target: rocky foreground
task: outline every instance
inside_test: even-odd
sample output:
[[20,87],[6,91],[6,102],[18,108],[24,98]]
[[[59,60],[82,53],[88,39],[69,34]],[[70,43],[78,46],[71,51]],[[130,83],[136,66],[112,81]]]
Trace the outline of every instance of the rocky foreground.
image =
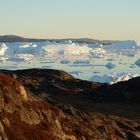
[[77,79],[73,77],[65,72],[56,70],[31,69],[29,70],[22,70],[12,71],[0,70],[0,140],[140,140],[140,77],[125,82],[121,82],[113,85],[94,83]]

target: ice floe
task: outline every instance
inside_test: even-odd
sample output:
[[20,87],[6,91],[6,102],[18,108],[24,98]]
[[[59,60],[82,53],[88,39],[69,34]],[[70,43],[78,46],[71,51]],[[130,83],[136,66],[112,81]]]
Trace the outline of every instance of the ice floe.
[[89,64],[91,62],[88,60],[76,60],[72,63],[77,64]]

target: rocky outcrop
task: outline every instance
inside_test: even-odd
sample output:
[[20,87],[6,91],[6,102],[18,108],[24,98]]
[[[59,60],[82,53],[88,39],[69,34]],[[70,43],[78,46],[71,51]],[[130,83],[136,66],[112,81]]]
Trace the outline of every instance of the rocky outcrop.
[[113,85],[94,83],[77,79],[66,73],[66,72],[55,70],[29,69],[31,70],[27,70],[9,71],[1,70],[0,75],[0,139],[7,140],[134,140],[140,140],[140,105],[139,86],[140,78],[136,78],[125,82],[118,83]]
[[91,95],[93,98],[94,99],[99,102],[103,102],[108,103],[106,102],[119,103],[130,103],[128,104],[132,103],[135,104],[133,103],[138,103],[139,105],[140,101],[140,77],[135,77],[137,78],[134,78],[130,80],[122,82],[117,83],[113,85],[111,85],[103,86],[97,89],[96,90],[97,93],[92,96],[92,92]]

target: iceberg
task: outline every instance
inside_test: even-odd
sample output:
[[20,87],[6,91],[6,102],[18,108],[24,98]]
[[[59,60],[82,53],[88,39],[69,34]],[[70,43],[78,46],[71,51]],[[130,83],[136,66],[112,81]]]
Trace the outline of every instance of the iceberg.
[[135,77],[136,77],[140,76],[139,74],[127,73],[121,72],[119,73],[110,73],[102,75],[96,75],[92,76],[89,80],[94,82],[103,83],[108,83],[112,84],[122,81],[126,81]]
[[22,43],[24,42],[6,43],[1,43],[0,46],[0,56],[4,56],[4,55],[8,56],[8,58],[16,57],[19,54],[29,54],[35,56],[45,57],[48,56],[53,58],[54,56],[60,61],[63,56],[69,56],[69,58],[73,59],[73,57],[87,57],[92,59],[97,58],[106,58],[108,55],[111,59],[112,56],[121,55],[126,55],[130,57],[134,57],[136,55],[140,54],[140,46],[137,42],[133,41],[118,41],[105,45],[101,43],[93,43],[81,42],[83,43],[74,42],[70,40],[62,40],[58,41],[54,41],[34,42],[28,42]]
[[140,52],[140,46],[138,42],[129,40],[127,41],[117,41],[108,45],[103,45],[103,47],[107,52],[112,53],[118,54],[121,55],[125,55],[131,57],[135,57],[133,56],[137,55],[138,52]]
[[0,56],[4,56],[5,55],[8,48],[6,44],[5,43],[1,43],[0,46]]
[[90,52],[90,56],[94,58],[103,58],[107,56],[107,53],[105,49],[101,48],[95,48]]
[[[73,75],[74,74],[79,78],[86,80],[89,79],[95,70],[98,75],[94,75],[91,79],[98,82],[109,82],[107,83],[128,79],[135,76],[128,73],[133,71],[134,72],[140,74],[139,70],[140,64],[140,59],[138,59],[140,55],[140,44],[135,41],[106,41],[104,44],[104,41],[98,41],[90,42],[82,40],[82,39],[77,41],[69,39],[63,39],[57,40],[48,40],[40,42],[24,42],[4,43],[0,43],[0,59],[1,67],[10,69],[9,65],[17,64],[17,69],[28,68],[35,68],[33,67],[42,68],[46,68],[59,69],[67,71],[71,71]],[[118,72],[122,71],[121,67],[122,69],[127,70],[127,74],[119,75]],[[117,74],[104,74],[112,71],[117,73]],[[82,73],[78,72],[82,70]]]
[[63,44],[59,43],[61,44],[55,43],[57,44],[50,44],[42,47],[42,48],[46,53],[47,54],[65,55],[85,55],[89,54],[92,50],[92,48],[87,47],[89,46],[76,44],[75,43],[69,44]]
[[106,66],[108,69],[112,69],[115,68],[116,65],[111,62],[110,62],[106,64]]
[[140,66],[140,59],[138,59],[135,63],[139,68]]

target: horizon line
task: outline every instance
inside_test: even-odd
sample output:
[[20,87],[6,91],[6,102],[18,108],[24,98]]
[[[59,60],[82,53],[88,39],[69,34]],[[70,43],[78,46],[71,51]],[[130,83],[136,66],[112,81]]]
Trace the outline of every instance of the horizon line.
[[47,38],[32,37],[26,37],[21,35],[9,34],[3,34],[1,35],[0,36],[0,37],[4,37],[5,36],[6,37],[7,36],[11,37],[9,36],[24,38],[24,39],[28,39],[43,40],[61,40],[76,39],[88,39],[100,41],[137,41],[139,40],[131,39],[100,39],[88,37],[72,37],[58,38],[49,38],[45,37]]

